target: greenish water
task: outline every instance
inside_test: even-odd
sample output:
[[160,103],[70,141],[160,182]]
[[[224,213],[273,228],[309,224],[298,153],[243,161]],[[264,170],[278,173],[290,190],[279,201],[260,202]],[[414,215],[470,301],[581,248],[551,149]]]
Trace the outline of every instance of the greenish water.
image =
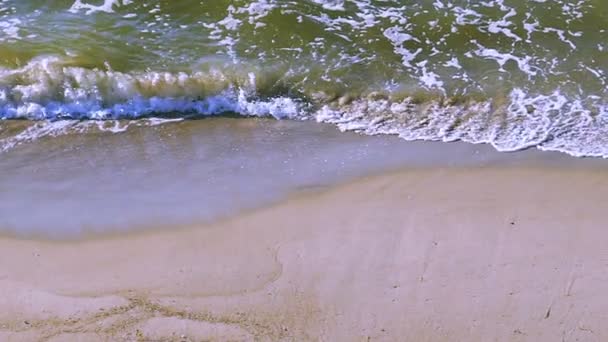
[[[306,0],[300,1],[246,0],[239,1],[29,0],[4,0],[0,2],[0,119],[0,152],[22,143],[75,130],[86,133],[88,125],[121,132],[129,128],[97,120],[136,119],[145,117],[180,118],[230,113],[239,115],[314,120],[336,124],[340,129],[372,134],[395,134],[409,140],[461,140],[474,143],[489,143],[502,152],[534,147],[561,151],[577,156],[608,156],[607,86],[608,54],[608,2],[597,0],[493,0],[483,1],[461,0]],[[19,124],[9,119],[30,120]]]

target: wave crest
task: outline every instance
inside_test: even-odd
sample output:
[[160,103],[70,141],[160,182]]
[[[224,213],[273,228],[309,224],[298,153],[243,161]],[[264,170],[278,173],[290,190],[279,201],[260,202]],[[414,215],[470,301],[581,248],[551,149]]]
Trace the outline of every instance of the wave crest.
[[[34,60],[21,68],[0,70],[0,119],[60,120],[129,120],[157,116],[173,118],[184,118],[231,113],[246,116],[270,116],[280,119],[309,119],[337,125],[341,130],[351,130],[367,134],[395,134],[407,140],[422,140],[461,141],[492,144],[498,151],[515,151],[531,147],[561,151],[577,156],[608,156],[608,107],[601,96],[580,97],[556,90],[548,94],[534,93],[522,88],[511,89],[505,95],[449,97],[442,93],[418,88],[398,87],[391,91],[358,93],[312,87],[302,88],[296,83],[278,81],[280,72],[269,72],[243,65],[236,69],[212,66],[203,70],[186,72],[154,72],[124,73],[111,70],[91,69],[71,65],[69,61],[56,57],[47,57]],[[58,123],[49,130],[44,123],[37,128],[2,142],[4,150],[14,146],[14,141],[30,141],[42,136],[55,135],[66,129]]]

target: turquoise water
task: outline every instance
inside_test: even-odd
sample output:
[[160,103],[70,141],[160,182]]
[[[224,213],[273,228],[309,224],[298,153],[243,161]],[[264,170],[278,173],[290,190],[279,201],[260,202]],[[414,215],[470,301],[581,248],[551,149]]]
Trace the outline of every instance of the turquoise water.
[[0,0],[0,119],[0,152],[43,137],[108,130],[122,135],[132,127],[218,114],[261,116],[333,123],[341,129],[370,134],[394,134],[408,140],[461,141],[492,144],[499,151],[514,151],[531,147],[565,152],[575,156],[608,156],[608,118],[606,85],[608,68],[608,3],[598,0],[556,1],[542,0],[441,0],[403,1],[376,0],[236,1],[32,0]]

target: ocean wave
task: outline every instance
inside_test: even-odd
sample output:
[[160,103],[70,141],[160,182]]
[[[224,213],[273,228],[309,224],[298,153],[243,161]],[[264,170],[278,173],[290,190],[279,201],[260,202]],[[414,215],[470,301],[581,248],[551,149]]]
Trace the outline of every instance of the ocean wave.
[[144,122],[198,118],[213,115],[269,116],[279,119],[314,120],[367,134],[396,134],[407,140],[462,141],[491,144],[500,151],[514,151],[531,147],[561,151],[577,156],[608,156],[607,77],[608,6],[601,2],[535,1],[424,1],[312,0],[302,1],[242,0],[150,2],[126,0],[20,1],[4,1],[0,11],[0,120],[32,120],[29,130],[0,130],[0,140],[8,150],[20,143],[83,129],[110,129],[117,133]]
[[57,57],[42,57],[32,61],[22,68],[12,69],[0,69],[0,119],[29,119],[33,120],[54,119],[123,119],[175,113],[182,115],[192,114],[205,115],[232,113],[255,116],[296,117],[300,111],[300,104],[297,99],[273,95],[272,101],[266,101],[257,96],[262,91],[257,87],[256,76],[253,71],[236,74],[213,68],[206,71],[172,73],[168,72],[146,72],[129,74],[108,70],[90,69],[65,65],[67,61]]
[[[102,122],[112,120],[132,120],[159,117],[166,119],[183,119],[225,114],[317,121],[336,125],[339,129],[359,132],[365,134],[392,134],[408,140],[420,140],[461,141],[492,144],[498,151],[515,151],[531,147],[561,151],[577,156],[608,156],[608,107],[602,97],[576,97],[556,90],[548,94],[534,94],[525,89],[515,88],[503,96],[484,97],[483,95],[451,97],[439,92],[429,92],[422,88],[408,92],[404,90],[360,93],[330,93],[325,90],[292,91],[299,96],[291,96],[289,88],[298,86],[285,84],[272,94],[273,83],[258,84],[257,80],[265,76],[258,70],[240,68],[241,73],[232,73],[219,68],[187,73],[149,72],[129,74],[112,71],[69,66],[64,60],[52,56],[31,62],[22,68],[0,70],[0,116],[4,119],[25,119],[42,121],[15,135],[1,140],[0,149],[7,150],[21,143],[70,131],[81,131],[86,127],[121,132],[129,127]],[[91,120],[98,123],[76,125],[83,120]]]

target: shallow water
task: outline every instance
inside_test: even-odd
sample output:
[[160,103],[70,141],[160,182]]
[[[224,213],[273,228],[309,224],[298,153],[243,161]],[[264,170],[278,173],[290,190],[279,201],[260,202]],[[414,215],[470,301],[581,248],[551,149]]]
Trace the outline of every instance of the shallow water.
[[[0,119],[44,120],[33,129],[22,131],[20,123],[0,122],[0,151],[43,136],[56,136],[72,130],[74,123],[55,121],[69,119],[115,120],[158,116],[176,118],[231,113],[240,115],[313,120],[336,124],[342,129],[371,134],[392,133],[408,140],[431,140],[488,143],[503,152],[533,147],[561,151],[577,156],[608,156],[608,140],[606,80],[608,68],[608,3],[598,0],[556,1],[490,0],[427,0],[423,1],[335,0],[280,1],[276,0],[205,1],[63,0],[1,0],[0,5]],[[120,127],[121,123],[79,125],[84,134],[89,126]]]
[[[536,150],[560,151],[575,156],[608,157],[608,31],[608,2],[596,0],[487,0],[316,0],[294,1],[264,0],[211,1],[59,0],[0,0],[0,233],[62,238],[156,226],[174,226],[213,220],[278,201],[296,190],[315,189],[386,169],[432,165],[436,167],[502,165],[519,162],[604,167],[601,160],[573,160]],[[491,146],[436,143],[407,143],[402,140],[483,143]],[[499,151],[527,151],[507,155],[494,152],[491,147]],[[398,137],[369,137],[380,133]]]
[[135,127],[121,134],[100,130],[49,137],[18,146],[4,153],[0,161],[0,234],[61,239],[80,238],[97,234],[118,233],[142,229],[174,227],[212,221],[237,214],[245,210],[266,206],[285,199],[295,192],[315,191],[362,176],[403,167],[504,167],[515,164],[552,166],[561,167],[576,165],[587,167],[603,166],[600,160],[575,161],[562,155],[536,151],[529,151],[513,154],[501,154],[488,147],[457,143],[406,142],[394,137],[372,137],[351,133],[341,133],[332,125],[267,119],[212,118],[201,120],[191,120],[156,126]]

